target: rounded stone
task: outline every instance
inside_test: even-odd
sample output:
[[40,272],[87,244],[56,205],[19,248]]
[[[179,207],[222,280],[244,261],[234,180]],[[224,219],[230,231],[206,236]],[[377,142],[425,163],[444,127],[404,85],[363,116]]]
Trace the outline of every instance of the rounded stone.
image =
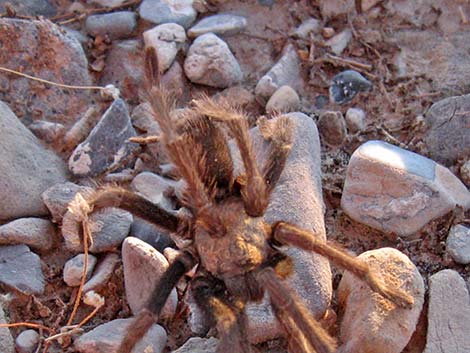
[[266,113],[284,113],[297,111],[300,107],[300,99],[296,91],[289,86],[285,85],[279,88],[271,97],[268,101],[266,105]]
[[452,227],[447,238],[446,244],[447,250],[451,256],[456,262],[461,264],[466,265],[470,263],[470,228],[460,224],[459,224]]
[[344,141],[346,137],[346,124],[343,116],[341,112],[337,111],[328,111],[321,114],[318,123],[318,127],[323,141],[329,145],[334,146],[340,146]]
[[[66,262],[63,272],[63,278],[67,285],[71,287],[79,286],[82,278],[85,259],[85,254],[79,254],[74,257]],[[86,274],[86,280],[90,277],[96,264],[97,260],[95,256],[88,254],[88,264]]]
[[29,329],[20,333],[17,337],[15,341],[16,350],[20,353],[34,353],[39,343],[40,337],[38,333],[34,330],[33,329]]
[[130,36],[137,26],[137,22],[136,13],[129,11],[120,11],[106,14],[94,15],[88,17],[85,22],[85,28],[88,33],[94,36],[102,35],[108,35],[110,39],[122,39]]
[[363,130],[365,126],[365,113],[362,109],[356,108],[349,108],[346,113],[345,118],[346,124],[349,131],[349,132],[354,133],[358,132]]

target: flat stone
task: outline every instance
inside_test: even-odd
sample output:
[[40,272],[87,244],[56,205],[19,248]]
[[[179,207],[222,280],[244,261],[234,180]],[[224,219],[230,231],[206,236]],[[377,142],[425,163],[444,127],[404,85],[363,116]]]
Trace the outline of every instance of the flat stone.
[[47,143],[51,143],[58,142],[58,140],[64,136],[65,132],[65,127],[63,124],[46,121],[42,120],[43,121],[38,121],[34,122],[28,126],[29,130],[38,138],[43,141]]
[[129,37],[137,27],[137,17],[135,13],[130,11],[119,11],[111,13],[94,15],[88,16],[85,22],[85,29],[87,33],[93,36],[108,36],[111,40],[118,39],[123,39]]
[[227,45],[222,39],[211,33],[207,33],[196,38],[190,47],[184,63],[184,70],[186,75],[192,82],[220,88],[225,88],[233,85],[239,82],[244,78],[239,64]]
[[0,102],[0,148],[2,152],[0,158],[0,197],[3,201],[0,205],[0,220],[5,220],[22,217],[42,216],[47,214],[47,210],[41,199],[41,193],[49,187],[67,179],[67,171],[61,159],[52,152],[44,148],[36,137],[22,124],[5,103]]
[[18,353],[34,353],[39,345],[40,337],[36,330],[29,329],[20,333],[17,337],[15,341],[15,345]]
[[112,168],[121,164],[128,159],[139,148],[137,144],[128,142],[128,138],[136,136],[136,132],[132,126],[127,106],[125,102],[121,99],[116,99],[108,109],[86,139],[76,147],[69,159],[69,168],[74,175],[81,176],[96,176],[101,174]]
[[358,148],[353,154],[349,163],[341,201],[342,208],[352,219],[387,233],[394,233],[400,236],[406,237],[418,231],[431,220],[442,216],[459,205],[465,209],[470,208],[470,193],[457,177],[446,168],[425,157],[381,141],[369,141]]
[[158,64],[160,72],[166,71],[172,64],[179,50],[183,49],[185,43],[187,39],[185,29],[181,26],[175,23],[167,23],[155,27],[143,33],[144,42],[146,48],[152,47],[156,50],[158,58]]
[[8,246],[0,246],[0,283],[4,284],[26,294],[41,294],[44,292],[45,282],[41,267],[41,262],[39,256],[31,252],[29,248],[25,245],[12,245]]
[[417,268],[406,255],[393,248],[383,248],[362,253],[358,258],[366,261],[373,270],[381,276],[386,283],[390,283],[404,291],[414,298],[414,306],[410,309],[400,308],[380,295],[375,293],[363,282],[347,270],[344,274],[338,288],[338,300],[344,311],[343,317],[340,328],[340,339],[344,343],[337,352],[346,353],[364,352],[373,353],[398,353],[402,352],[414,332],[423,306],[425,289],[423,280]]
[[215,15],[206,17],[201,20],[195,25],[188,30],[188,37],[193,38],[199,36],[203,34],[211,32],[217,34],[226,36],[235,34],[240,32],[247,26],[247,22],[246,17],[229,14],[219,14]]
[[[1,329],[0,330],[0,351],[3,353],[15,353],[15,348],[13,338],[10,332],[9,328],[3,328]],[[8,323],[5,317],[5,314],[2,306],[0,304],[0,324],[6,324]]]
[[268,101],[266,105],[266,113],[285,113],[297,111],[300,107],[300,99],[296,91],[289,86],[282,86],[277,90],[275,91]]
[[318,121],[318,128],[320,132],[323,142],[331,146],[340,146],[345,140],[347,132],[346,131],[346,125],[344,117],[340,111],[326,111],[321,114]]
[[455,270],[444,270],[435,274],[429,278],[429,293],[428,324],[426,346],[423,353],[458,353],[470,351],[470,337],[468,333],[470,332],[470,298],[468,289],[463,278]]
[[[132,312],[136,314],[145,306],[159,280],[168,267],[169,264],[164,255],[160,253],[148,244],[137,238],[129,237],[123,242],[122,253],[124,272],[124,278],[127,301]],[[177,293],[174,287],[168,299],[161,312],[161,318],[171,318],[175,313],[177,302]]]
[[[49,21],[39,21],[2,18],[0,22],[0,65],[30,75],[62,84],[88,86],[92,84],[88,69],[87,59],[80,43],[60,27]],[[63,124],[68,127],[84,112],[91,103],[91,96],[89,91],[83,90],[66,90],[62,88],[48,85],[39,84],[35,81],[15,75],[3,75],[0,79],[0,100],[4,101],[9,104],[11,108],[24,124],[28,124],[35,120],[46,120]]]
[[[68,286],[73,287],[79,286],[80,284],[83,272],[85,260],[85,254],[79,254],[66,262],[63,271],[63,277],[64,281]],[[90,278],[96,264],[97,260],[95,256],[88,254],[88,264],[86,274],[86,279]]]
[[295,47],[289,43],[284,49],[281,58],[276,63],[258,82],[255,89],[256,96],[265,101],[271,97],[274,92],[282,86],[287,85],[291,87],[297,91],[299,87],[298,87],[300,80],[300,62]]
[[447,251],[456,262],[461,264],[466,265],[470,263],[470,228],[460,224],[452,226],[452,227],[447,238],[446,243]]
[[36,250],[43,251],[50,250],[52,247],[56,233],[56,229],[51,221],[39,218],[20,218],[0,226],[0,245],[25,244]]
[[362,109],[356,108],[349,108],[346,113],[345,117],[346,125],[350,133],[356,133],[361,131],[364,130],[365,126],[365,113]]
[[171,353],[216,353],[217,347],[219,340],[214,337],[208,338],[192,337],[186,341],[183,346],[176,350]]
[[18,15],[29,16],[38,16],[51,17],[55,15],[57,11],[54,5],[48,0],[0,0],[0,7],[3,11],[4,6],[8,3],[10,4]]
[[470,95],[464,95],[462,96],[450,97],[434,103],[425,114],[425,121],[428,128],[424,136],[424,141],[431,158],[439,162],[449,166],[458,160],[470,156]]
[[[132,329],[133,318],[127,319],[116,319],[101,325],[81,336],[75,340],[74,345],[75,349],[81,353],[116,353],[127,331]],[[167,335],[165,331],[161,326],[154,324],[137,343],[130,353],[163,353],[167,340]]]
[[347,29],[337,34],[324,43],[326,44],[325,45],[329,46],[333,52],[337,55],[341,55],[344,50],[345,50],[349,43],[352,38],[352,33],[350,29]]
[[83,292],[85,293],[92,290],[96,291],[100,289],[106,285],[108,281],[111,277],[114,272],[115,266],[119,263],[120,259],[119,255],[115,253],[108,253],[105,257],[97,266],[92,276],[85,284],[83,288]]
[[172,23],[176,23],[182,26],[186,29],[193,23],[196,18],[197,14],[196,10],[193,7],[193,0],[144,0],[139,7],[139,14],[141,18],[155,24]]

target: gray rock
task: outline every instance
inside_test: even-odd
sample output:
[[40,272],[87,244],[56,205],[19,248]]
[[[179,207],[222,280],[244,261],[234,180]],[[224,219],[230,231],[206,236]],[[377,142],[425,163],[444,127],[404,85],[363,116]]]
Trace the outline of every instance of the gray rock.
[[132,189],[143,195],[143,196],[151,201],[156,204],[159,204],[166,209],[169,210],[173,209],[172,205],[168,199],[165,195],[165,193],[175,189],[177,187],[177,183],[171,179],[160,177],[162,176],[149,172],[142,172],[136,176],[133,180],[131,184]]
[[469,187],[470,187],[470,160],[468,160],[460,166],[460,173],[462,181]]
[[185,344],[178,349],[171,353],[216,353],[217,347],[219,340],[214,337],[208,338],[192,337],[185,342]]
[[46,121],[40,120],[42,121],[37,121],[32,123],[28,127],[36,137],[43,141],[47,143],[52,143],[57,142],[60,138],[64,136],[65,132],[65,127],[63,124]]
[[112,7],[121,5],[128,0],[93,0],[90,2],[99,5],[103,7]]
[[426,346],[423,353],[458,353],[470,351],[470,337],[468,333],[470,332],[470,296],[464,280],[455,270],[444,270],[435,274],[429,278],[429,285],[430,291],[429,295],[428,324]]
[[222,39],[211,33],[207,33],[196,38],[190,47],[184,63],[184,69],[185,73],[190,80],[195,83],[203,84],[214,87],[223,88],[231,86],[239,82],[244,78],[240,67],[236,59],[233,55],[228,46]]
[[349,216],[355,220],[387,233],[393,233],[405,237],[410,235],[419,230],[431,220],[444,215],[458,205],[464,208],[470,207],[470,194],[466,187],[446,168],[427,158],[381,141],[369,141],[358,148],[353,154],[349,163],[341,201],[342,208]]
[[[117,319],[106,323],[99,326],[75,340],[74,345],[75,349],[81,353],[116,353],[123,339],[125,334],[128,330],[132,330],[133,318],[127,319]],[[154,324],[146,333],[143,337],[135,346],[130,353],[144,353],[148,352],[157,353],[163,353],[167,339],[167,335],[165,331],[161,326]]]
[[[109,251],[114,249],[120,245],[129,232],[133,219],[132,215],[128,212],[115,208],[103,208],[91,214],[89,217],[91,236],[94,242],[90,246],[89,250],[93,253],[97,253]],[[62,234],[64,238],[66,247],[71,251],[78,252],[83,252],[81,224],[77,222],[76,217],[68,210],[63,219],[62,228]]]
[[[163,255],[146,243],[134,237],[127,237],[123,244],[122,251],[126,297],[132,312],[136,314],[144,307],[153,291],[158,281],[170,264]],[[176,289],[173,289],[167,301],[162,310],[161,318],[171,318],[175,313],[177,302],[177,296]]]
[[16,348],[18,352],[19,353],[34,353],[36,350],[40,340],[40,337],[36,330],[30,329],[29,329],[20,333],[17,337],[15,341]]
[[[10,332],[9,328],[1,328],[0,331],[0,351],[3,353],[15,353],[15,348],[13,338]],[[2,306],[0,304],[0,324],[6,324],[8,323],[5,317],[5,314]]]
[[57,11],[54,5],[48,0],[0,0],[0,9],[3,11],[4,6],[8,3],[10,4],[18,15],[29,16],[38,16],[51,17],[55,15]]
[[346,125],[350,133],[356,133],[362,131],[365,127],[365,113],[362,109],[356,108],[349,108],[346,113],[345,117]]
[[292,34],[294,36],[305,40],[309,40],[311,34],[316,34],[320,32],[322,27],[321,23],[318,19],[314,18],[309,18],[305,20],[304,20],[301,24]]
[[470,263],[470,228],[460,224],[459,225],[455,225],[451,228],[448,236],[446,242],[447,251],[456,262],[461,264],[466,265]]
[[167,23],[155,27],[143,33],[145,48],[154,47],[157,53],[159,70],[162,72],[166,71],[172,64],[179,50],[183,48],[187,39],[185,29],[181,26],[175,23]]
[[300,75],[300,62],[295,47],[290,44],[284,48],[282,56],[276,63],[259,81],[255,89],[256,96],[265,101],[270,98],[276,90],[282,86],[287,85],[291,87],[297,91],[299,87]]
[[355,5],[354,0],[321,0],[319,6],[320,4],[320,10],[323,18],[333,18],[337,16],[347,14],[354,11],[354,7]]
[[[60,27],[49,21],[37,21],[2,18],[0,22],[0,65],[27,74],[63,84],[88,86],[93,83],[88,71],[88,62],[81,45],[76,39],[68,34]],[[65,90],[59,87],[46,85],[38,92],[38,83],[32,80],[14,75],[2,76],[0,80],[0,100],[7,102],[18,117],[22,119],[23,123],[28,124],[35,120],[45,120],[61,123],[68,126],[77,119],[84,112],[91,102],[91,97],[89,92],[85,90]]]
[[43,251],[49,250],[52,248],[56,232],[56,229],[51,221],[39,218],[21,218],[0,226],[0,245],[23,244],[27,245],[36,250]]
[[428,129],[424,137],[424,141],[431,158],[446,165],[451,165],[459,159],[470,156],[470,95],[450,97],[433,104],[425,114],[425,119]]
[[87,33],[93,36],[103,36],[107,35],[111,40],[118,39],[122,39],[130,36],[137,26],[137,17],[135,13],[130,11],[119,11],[114,13],[92,15],[88,17],[85,22],[85,29]]
[[196,11],[193,7],[193,0],[144,0],[139,7],[139,14],[141,18],[155,24],[172,23],[176,23],[182,26],[186,29],[193,23],[197,15]]
[[47,215],[47,210],[42,201],[40,196],[43,191],[56,183],[65,181],[67,177],[66,169],[61,159],[53,153],[45,149],[37,138],[21,123],[5,103],[0,102],[0,149],[2,153],[0,159],[0,198],[4,201],[0,202],[0,220],[5,220],[22,217]]
[[345,50],[349,43],[352,38],[352,33],[350,29],[347,29],[337,34],[325,42],[325,45],[329,46],[333,52],[337,55],[341,55],[344,50]]
[[334,76],[331,82],[329,90],[330,100],[335,103],[342,104],[346,103],[350,101],[360,92],[369,91],[372,87],[372,83],[369,81],[359,73],[353,70],[346,70]]
[[10,246],[0,246],[0,283],[4,284],[26,294],[41,294],[44,292],[45,282],[41,267],[41,262],[39,256],[31,252],[26,245],[12,245]]
[[69,168],[76,176],[96,176],[118,166],[128,160],[138,148],[137,144],[127,142],[130,137],[136,136],[136,132],[132,126],[126,103],[121,99],[116,99],[108,109],[86,139],[74,150],[69,160]]
[[438,1],[431,1],[419,0],[410,2],[402,0],[401,0],[385,4],[388,13],[404,20],[418,27],[422,26],[431,25],[435,21],[437,17]]
[[322,137],[322,141],[331,146],[340,146],[344,141],[346,137],[346,125],[345,120],[341,112],[337,111],[326,111],[321,114],[318,121],[318,128]]
[[[73,287],[79,286],[81,281],[85,264],[85,254],[79,254],[66,262],[64,268],[63,273],[63,277],[64,281],[68,286]],[[96,257],[90,254],[88,256],[88,264],[86,274],[86,279],[89,279],[93,271],[97,261]]]
[[105,257],[97,266],[92,276],[85,284],[83,288],[83,292],[85,293],[92,290],[96,291],[104,287],[114,272],[114,268],[120,260],[119,255],[115,253],[108,253]]
[[286,113],[296,111],[300,108],[300,99],[296,91],[289,86],[282,86],[277,90],[275,91],[268,101],[266,105],[266,113]]
[[199,36],[203,34],[211,32],[216,34],[223,35],[232,35],[238,33],[244,29],[247,25],[247,21],[245,17],[229,14],[219,14],[215,15],[206,17],[201,20],[195,25],[188,30],[188,37],[193,38]]
[[377,353],[398,353],[402,352],[415,330],[424,302],[424,282],[417,268],[406,255],[393,248],[383,248],[362,253],[358,258],[364,260],[376,273],[380,274],[384,281],[397,287],[414,297],[414,304],[411,309],[401,308],[379,295],[374,293],[367,285],[347,270],[344,274],[338,288],[338,299],[344,313],[341,323],[340,332],[340,339],[344,343],[337,352],[346,353],[362,352]]

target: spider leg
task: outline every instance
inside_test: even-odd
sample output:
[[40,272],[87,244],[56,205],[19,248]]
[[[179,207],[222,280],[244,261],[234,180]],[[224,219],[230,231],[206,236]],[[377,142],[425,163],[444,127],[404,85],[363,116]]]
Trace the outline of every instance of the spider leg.
[[313,251],[321,255],[326,257],[341,267],[351,272],[360,279],[366,282],[372,290],[380,294],[385,298],[396,304],[397,306],[405,308],[411,308],[414,302],[413,297],[401,290],[392,287],[385,284],[382,279],[373,272],[366,263],[323,241],[316,239],[313,233],[303,230],[284,222],[279,222],[274,227],[273,236],[275,240],[282,244],[289,244],[305,250]]
[[271,302],[280,321],[293,338],[291,347],[303,348],[303,351],[294,351],[297,352],[308,353],[312,350],[308,347],[313,347],[318,353],[333,353],[336,349],[336,343],[322,327],[318,322],[316,322],[301,301],[293,295],[291,291],[283,284],[271,267],[266,267],[256,275],[261,285],[266,289],[270,296]]
[[148,330],[155,322],[159,315],[161,310],[166,302],[171,291],[181,277],[195,265],[195,260],[193,256],[187,252],[183,252],[175,258],[168,268],[164,273],[155,287],[146,306],[135,318],[120,346],[117,353],[129,353],[135,345],[145,334]]

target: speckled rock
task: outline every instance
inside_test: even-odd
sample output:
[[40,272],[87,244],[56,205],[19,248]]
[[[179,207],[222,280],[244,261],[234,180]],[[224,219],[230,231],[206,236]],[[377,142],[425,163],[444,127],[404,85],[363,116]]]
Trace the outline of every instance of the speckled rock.
[[444,215],[458,205],[464,208],[470,207],[470,194],[466,187],[446,168],[427,158],[381,141],[369,141],[358,148],[353,154],[349,163],[341,201],[342,208],[349,216],[355,220],[387,233],[393,233],[405,237],[410,235],[419,230],[431,220]]
[[268,101],[266,105],[266,113],[286,113],[296,111],[300,108],[300,99],[296,91],[289,86],[282,86],[275,91]]
[[[79,286],[80,284],[83,272],[85,260],[85,254],[79,254],[66,262],[64,268],[63,273],[63,277],[64,281],[68,286],[73,287]],[[86,279],[90,278],[96,264],[97,260],[95,256],[88,254],[88,264],[86,274]]]
[[404,349],[415,330],[424,302],[424,282],[418,270],[408,257],[396,249],[390,248],[384,248],[376,250],[368,251],[357,257],[367,262],[375,271],[381,275],[385,282],[395,285],[414,297],[414,303],[412,309],[400,308],[378,294],[374,294],[370,288],[351,273],[346,271],[340,283],[338,290],[339,306],[343,306],[344,313],[340,329],[340,338],[343,344],[337,352],[346,353],[364,352],[375,353],[400,353]]
[[345,50],[349,43],[352,38],[352,33],[350,29],[347,29],[337,34],[324,43],[326,44],[325,45],[329,46],[333,52],[337,55],[341,55],[344,50]]
[[44,276],[42,272],[40,257],[31,252],[29,248],[25,245],[11,245],[9,246],[0,246],[0,283],[14,288],[17,290],[26,294],[42,294],[44,291],[45,283]]
[[[11,334],[9,329],[7,328],[4,328],[0,329],[0,351],[4,353],[15,353],[15,348],[12,335]],[[2,306],[0,304],[0,324],[4,324],[8,323],[6,320],[4,311]]]
[[183,48],[187,39],[185,29],[181,26],[175,23],[167,23],[155,27],[143,33],[144,42],[146,48],[152,47],[156,50],[158,58],[158,65],[161,72],[166,71],[172,64],[179,50]]
[[93,36],[108,36],[111,40],[127,38],[133,33],[137,25],[137,17],[135,13],[130,11],[119,11],[105,14],[100,14],[88,16],[85,22],[85,29],[87,33]]
[[429,293],[428,324],[426,346],[423,353],[458,353],[470,351],[470,308],[470,296],[464,280],[455,270],[444,270],[435,274],[429,278]]
[[83,292],[85,293],[91,290],[96,291],[105,286],[107,282],[111,277],[114,271],[115,266],[117,265],[120,260],[119,254],[114,253],[108,253],[105,257],[97,266],[92,276],[85,284],[83,288]]
[[461,264],[466,265],[470,263],[470,228],[460,224],[452,226],[452,227],[447,238],[446,243],[447,251],[456,262]]
[[[134,319],[130,318],[128,319],[117,319],[101,325],[81,336],[74,341],[74,346],[78,353],[117,353],[117,350],[123,339],[126,332],[132,329],[131,325]],[[139,340],[130,353],[144,353],[148,352],[155,353],[163,353],[167,339],[167,334],[161,326],[154,324],[147,332],[140,341]]]
[[245,17],[229,14],[217,14],[215,15],[206,17],[201,20],[195,25],[188,30],[188,37],[193,38],[199,36],[203,34],[211,32],[216,34],[223,35],[232,35],[238,33],[244,29],[247,25],[247,21]]
[[345,117],[346,125],[350,133],[356,133],[362,131],[365,127],[365,113],[362,109],[356,108],[349,108],[346,113]]
[[34,122],[28,126],[29,130],[38,138],[43,141],[47,143],[52,143],[57,142],[60,138],[64,136],[65,132],[65,127],[63,124],[46,121],[42,120],[43,121],[38,121]]
[[55,15],[57,10],[56,9],[53,1],[47,0],[0,0],[0,7],[2,11],[6,3],[10,3],[15,11],[18,15],[29,16],[38,16],[51,17]]
[[330,86],[329,91],[330,101],[340,104],[344,104],[350,101],[360,92],[364,92],[370,90],[373,84],[358,72],[353,70],[347,70],[341,72],[333,77]]
[[346,125],[344,117],[340,111],[326,111],[321,114],[318,121],[318,128],[322,138],[322,142],[323,142],[331,146],[340,146],[344,141],[346,137]]
[[40,337],[36,330],[29,329],[20,333],[17,337],[15,341],[15,345],[18,353],[34,353],[39,345]]
[[155,24],[172,23],[176,23],[182,26],[186,29],[193,23],[197,15],[196,11],[193,7],[193,0],[143,0],[139,8],[139,14],[141,18]]
[[[144,307],[159,279],[167,268],[169,264],[164,255],[160,253],[148,244],[139,239],[132,237],[127,237],[123,244],[122,253],[124,272],[124,277],[127,301],[133,313],[136,314]],[[177,298],[176,289],[173,289],[167,301],[162,310],[161,318],[171,318],[174,314],[177,303]]]
[[209,338],[192,337],[186,341],[185,344],[178,349],[171,353],[216,353],[217,346],[219,342],[218,338],[213,337]]
[[42,216],[47,214],[47,210],[41,199],[41,193],[49,187],[67,179],[67,174],[65,166],[60,158],[50,151],[45,149],[37,138],[22,124],[5,103],[0,102],[0,150],[2,151],[0,159],[0,199],[4,201],[0,203],[0,220],[5,220],[22,217]]
[[127,141],[131,137],[136,136],[136,132],[132,126],[127,106],[125,102],[121,99],[116,99],[108,109],[86,139],[74,150],[69,160],[69,168],[76,176],[97,176],[119,165],[131,157],[131,155],[137,151],[138,145]]
[[236,59],[233,55],[228,46],[222,39],[211,33],[207,33],[196,38],[188,51],[184,64],[184,70],[187,76],[192,82],[206,85],[214,87],[223,88],[231,86],[241,81],[243,77],[241,69]]
[[48,220],[39,218],[20,218],[0,226],[0,245],[23,244],[27,245],[36,250],[43,251],[51,249],[55,238],[56,230],[52,222]]

